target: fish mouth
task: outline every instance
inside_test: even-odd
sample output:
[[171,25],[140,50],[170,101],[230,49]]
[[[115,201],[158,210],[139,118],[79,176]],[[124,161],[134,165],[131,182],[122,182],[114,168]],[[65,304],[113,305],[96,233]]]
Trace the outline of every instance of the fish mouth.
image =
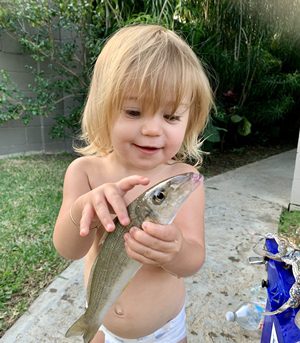
[[181,194],[187,194],[191,191],[198,187],[203,181],[203,175],[202,175],[198,173],[189,172],[191,173],[180,174],[174,177],[172,181],[173,181],[173,184],[169,186]]
[[193,173],[192,177],[191,175],[191,179],[195,184],[196,182],[196,184],[201,182],[203,179],[203,175],[197,173]]
[[191,181],[192,183],[192,184],[196,185],[203,181],[203,175],[199,174],[201,173],[197,173],[189,172],[191,173],[180,174],[174,177],[173,182],[180,185],[185,184],[185,182],[187,182]]

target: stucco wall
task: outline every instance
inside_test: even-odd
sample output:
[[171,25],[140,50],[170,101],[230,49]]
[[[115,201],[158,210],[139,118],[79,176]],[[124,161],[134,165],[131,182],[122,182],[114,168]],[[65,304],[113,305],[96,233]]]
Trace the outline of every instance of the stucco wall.
[[[0,156],[11,154],[31,152],[52,152],[67,151],[71,150],[71,140],[54,140],[49,137],[49,132],[53,122],[53,113],[48,117],[37,117],[26,126],[19,120],[12,120],[0,126]],[[19,86],[21,90],[30,95],[28,84],[33,82],[32,75],[26,67],[28,65],[36,66],[30,57],[25,55],[15,40],[10,37],[5,33],[2,33],[0,37],[0,69],[6,70],[9,74],[12,80]],[[63,104],[57,111],[64,111]]]

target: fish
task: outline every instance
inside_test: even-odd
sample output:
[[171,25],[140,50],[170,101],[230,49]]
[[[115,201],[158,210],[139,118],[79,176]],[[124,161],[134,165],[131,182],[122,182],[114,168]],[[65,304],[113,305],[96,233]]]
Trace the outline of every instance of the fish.
[[106,237],[102,244],[91,270],[87,288],[87,307],[85,312],[66,332],[65,337],[79,336],[83,336],[84,343],[89,343],[94,337],[102,323],[104,317],[108,310],[114,303],[142,265],[142,264],[130,258],[126,252],[123,235],[127,232],[134,226],[140,229],[143,221],[149,221],[164,225],[171,224],[181,206],[188,197],[199,185],[203,180],[203,175],[196,173],[190,172],[173,176],[160,182],[147,190],[128,205],[127,209],[130,220],[130,224],[126,226],[121,225],[117,218],[115,218],[115,230],[109,233],[105,233]]

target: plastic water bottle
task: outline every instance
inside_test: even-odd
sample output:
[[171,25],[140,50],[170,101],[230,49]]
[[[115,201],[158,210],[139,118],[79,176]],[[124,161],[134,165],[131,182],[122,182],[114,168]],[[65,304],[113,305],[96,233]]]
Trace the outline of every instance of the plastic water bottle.
[[261,325],[263,317],[262,313],[264,312],[264,307],[257,303],[251,302],[246,303],[246,302],[240,305],[234,312],[230,311],[226,313],[226,319],[229,321],[235,321],[244,329],[252,331],[261,329]]
[[264,288],[260,285],[256,285],[250,289],[250,292],[251,296],[250,301],[261,305],[261,306],[265,308],[266,307],[267,297],[267,293],[266,288]]

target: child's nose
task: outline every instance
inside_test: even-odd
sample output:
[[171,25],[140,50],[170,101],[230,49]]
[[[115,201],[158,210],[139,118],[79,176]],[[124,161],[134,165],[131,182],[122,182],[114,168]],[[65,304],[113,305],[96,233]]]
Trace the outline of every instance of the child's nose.
[[160,118],[158,117],[160,116],[152,116],[154,117],[147,118],[143,123],[141,131],[143,135],[153,136],[157,136],[161,135],[162,129],[162,123]]

